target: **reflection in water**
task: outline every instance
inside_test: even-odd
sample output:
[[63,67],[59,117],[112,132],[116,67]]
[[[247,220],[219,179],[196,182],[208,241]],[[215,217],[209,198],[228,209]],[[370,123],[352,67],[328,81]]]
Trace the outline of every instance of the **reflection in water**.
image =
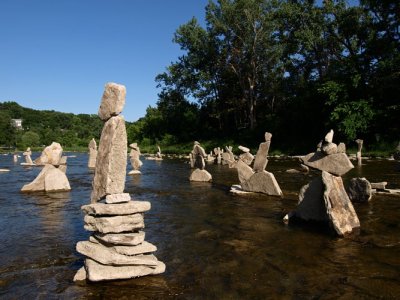
[[[127,176],[126,189],[135,199],[151,201],[152,209],[145,214],[146,240],[158,246],[157,257],[167,264],[166,274],[123,281],[76,285],[71,280],[84,259],[75,251],[75,242],[88,239],[89,232],[83,230],[83,215],[80,210],[81,205],[89,203],[93,173],[87,167],[87,154],[79,154],[68,160],[67,174],[72,188],[72,192],[48,194],[23,194],[19,192],[22,185],[34,179],[41,168],[26,168],[12,163],[12,159],[0,157],[0,165],[11,170],[8,174],[1,174],[0,215],[0,295],[6,298],[24,298],[28,295],[34,295],[38,298],[75,298],[204,299],[327,298],[394,298],[400,294],[400,263],[398,256],[400,249],[400,202],[398,197],[378,195],[369,203],[354,205],[362,225],[360,235],[342,239],[329,235],[326,228],[315,228],[315,225],[285,226],[281,218],[296,206],[298,190],[319,173],[314,171],[309,174],[287,174],[285,170],[299,166],[297,160],[270,159],[268,168],[275,176],[284,193],[284,199],[258,194],[242,196],[229,194],[230,185],[239,183],[236,170],[220,165],[207,165],[207,169],[213,176],[213,183],[189,182],[190,168],[183,160],[144,161],[140,176]],[[352,170],[344,177],[345,181],[357,176],[364,177],[373,182],[388,181],[388,188],[400,188],[400,177],[396,162],[363,160],[363,165]]]

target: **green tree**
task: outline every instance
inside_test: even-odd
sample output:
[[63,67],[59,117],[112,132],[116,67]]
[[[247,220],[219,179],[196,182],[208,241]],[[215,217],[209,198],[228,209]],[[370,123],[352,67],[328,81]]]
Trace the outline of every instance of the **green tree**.
[[23,134],[21,138],[21,142],[22,146],[26,148],[26,147],[39,146],[40,144],[40,139],[39,135],[35,132],[31,131],[28,131]]

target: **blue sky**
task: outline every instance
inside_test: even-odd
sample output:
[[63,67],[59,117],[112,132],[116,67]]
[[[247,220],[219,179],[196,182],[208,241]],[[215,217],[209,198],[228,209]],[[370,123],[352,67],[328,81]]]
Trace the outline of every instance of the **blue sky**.
[[173,34],[179,25],[186,23],[195,15],[201,23],[204,18],[204,8],[209,0],[0,0],[0,101],[15,101],[26,107],[76,113],[97,113],[105,83],[110,81],[124,84],[127,89],[126,105],[123,114],[128,121],[134,121],[143,116],[147,107],[156,103],[158,92],[154,78],[181,54],[179,46],[172,42]]

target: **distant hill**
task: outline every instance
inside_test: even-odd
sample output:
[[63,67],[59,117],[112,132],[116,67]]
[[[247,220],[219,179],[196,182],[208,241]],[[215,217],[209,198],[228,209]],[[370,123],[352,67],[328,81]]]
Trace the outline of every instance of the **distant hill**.
[[[8,147],[16,147],[20,150],[29,147],[47,145],[54,141],[58,142],[64,147],[74,148],[81,147],[86,147],[92,137],[99,141],[103,123],[96,114],[77,114],[67,113],[45,110],[36,110],[24,107],[15,102],[0,102],[0,145]],[[11,123],[11,119],[22,119],[22,130],[15,129]]]

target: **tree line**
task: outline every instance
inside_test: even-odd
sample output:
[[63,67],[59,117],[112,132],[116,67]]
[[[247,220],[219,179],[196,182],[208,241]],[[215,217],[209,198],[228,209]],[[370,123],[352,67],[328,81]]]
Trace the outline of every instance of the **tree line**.
[[172,40],[179,45],[183,54],[156,77],[157,86],[161,89],[156,107],[148,107],[145,116],[130,126],[129,133],[133,140],[145,143],[183,143],[195,140],[207,140],[230,139],[253,146],[259,143],[265,131],[273,132],[273,146],[288,152],[310,150],[332,128],[335,132],[335,140],[350,143],[356,138],[364,139],[367,145],[381,145],[394,146],[400,138],[400,83],[400,32],[400,2],[385,0],[363,0],[353,6],[342,0],[325,0],[321,3],[310,0],[219,0],[209,2],[205,9],[204,27],[195,17],[178,27]]

